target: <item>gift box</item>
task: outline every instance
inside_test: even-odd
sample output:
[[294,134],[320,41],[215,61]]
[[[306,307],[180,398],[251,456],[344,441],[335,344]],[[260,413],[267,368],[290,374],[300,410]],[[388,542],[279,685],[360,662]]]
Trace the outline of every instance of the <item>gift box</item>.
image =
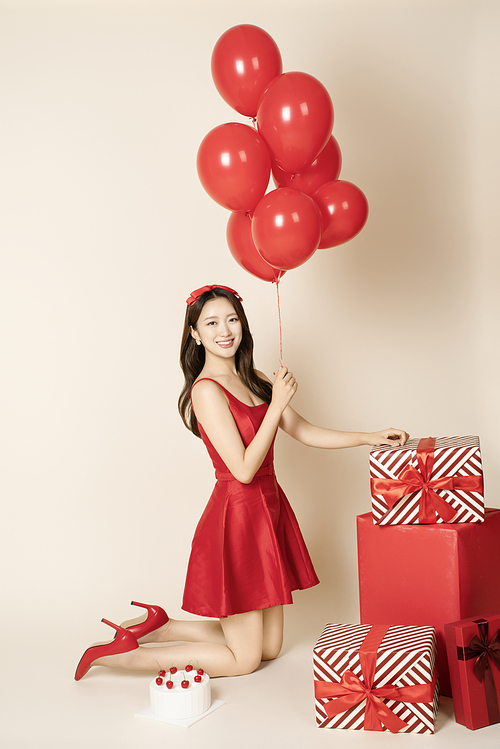
[[429,627],[375,626],[328,624],[313,650],[316,720],[319,728],[331,728],[422,733],[433,733],[438,704],[437,672],[435,667],[436,647],[434,629]]
[[445,624],[445,632],[455,717],[457,722],[473,730],[500,722],[499,700],[500,696],[500,613],[487,616],[464,619],[460,621]]
[[411,439],[402,447],[378,447],[371,450],[369,456],[373,522],[382,525],[441,523],[478,523],[484,521],[483,478],[479,439],[473,436]]
[[451,696],[444,630],[444,624],[498,609],[500,598],[500,509],[486,509],[484,523],[477,524],[401,525],[395,526],[373,525],[370,512],[357,517],[357,522],[360,617],[362,623],[432,626],[436,628],[437,658],[441,694]]

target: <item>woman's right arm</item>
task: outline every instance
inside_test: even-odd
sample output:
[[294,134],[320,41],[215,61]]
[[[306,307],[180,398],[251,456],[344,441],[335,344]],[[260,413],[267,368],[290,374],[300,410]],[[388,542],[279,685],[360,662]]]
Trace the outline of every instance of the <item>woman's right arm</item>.
[[192,391],[192,400],[197,419],[202,426],[213,446],[235,478],[242,483],[249,484],[261,465],[273,441],[283,413],[297,389],[297,384],[291,372],[282,366],[277,375],[273,388],[272,399],[259,429],[250,444],[245,448],[230,409],[225,395],[215,382],[208,380],[200,381]]

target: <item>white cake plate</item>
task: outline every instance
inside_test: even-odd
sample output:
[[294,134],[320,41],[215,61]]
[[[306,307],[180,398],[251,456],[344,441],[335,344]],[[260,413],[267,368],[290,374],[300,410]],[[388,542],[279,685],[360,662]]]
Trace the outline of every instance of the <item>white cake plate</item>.
[[136,714],[137,716],[154,720],[178,726],[187,728],[204,718],[226,703],[222,700],[216,699],[213,700],[210,708],[205,712],[192,718],[177,720],[161,718],[154,714],[150,706],[147,708]]

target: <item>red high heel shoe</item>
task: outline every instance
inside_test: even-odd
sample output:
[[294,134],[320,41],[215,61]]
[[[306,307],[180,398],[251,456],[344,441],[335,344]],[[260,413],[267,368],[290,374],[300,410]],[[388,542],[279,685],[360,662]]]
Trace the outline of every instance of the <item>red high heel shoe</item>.
[[166,612],[160,606],[152,605],[131,601],[131,605],[138,606],[146,609],[148,613],[145,621],[140,623],[123,627],[129,632],[133,634],[137,640],[162,626],[168,622],[169,618]]
[[96,659],[104,656],[122,653],[129,652],[139,647],[136,639],[132,633],[121,627],[103,618],[101,621],[117,630],[115,637],[111,642],[89,647],[82,656],[76,670],[74,679],[78,681],[86,674],[93,664]]

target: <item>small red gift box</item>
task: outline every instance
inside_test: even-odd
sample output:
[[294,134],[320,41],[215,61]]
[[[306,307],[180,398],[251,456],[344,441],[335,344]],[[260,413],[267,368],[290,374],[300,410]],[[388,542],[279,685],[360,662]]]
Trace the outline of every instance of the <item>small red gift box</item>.
[[456,721],[472,730],[500,722],[500,613],[483,617],[474,617],[451,623],[445,624],[445,632],[454,708]]
[[490,508],[485,510],[485,523],[380,526],[373,524],[370,512],[357,517],[358,561],[360,608],[361,623],[391,623],[420,626],[433,626],[436,630],[438,654],[437,659],[441,694],[451,696],[444,632],[444,624],[498,608],[500,597],[500,509]]
[[429,627],[374,626],[329,624],[325,628],[313,651],[316,720],[319,728],[338,728],[360,730],[424,733],[433,733],[438,704],[437,673],[435,667],[436,647],[434,629]]
[[478,436],[411,439],[402,447],[379,447],[371,450],[369,455],[373,522],[381,525],[482,522],[484,518],[483,479],[481,457]]

